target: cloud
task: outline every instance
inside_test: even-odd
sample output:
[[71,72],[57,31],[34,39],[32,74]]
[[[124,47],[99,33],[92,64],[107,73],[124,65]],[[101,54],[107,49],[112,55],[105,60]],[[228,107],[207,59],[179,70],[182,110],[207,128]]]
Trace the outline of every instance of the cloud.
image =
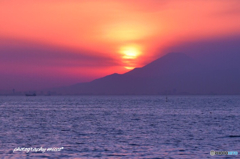
[[[100,53],[82,50],[75,51],[70,49],[58,47],[43,46],[32,43],[24,43],[20,41],[11,41],[2,39],[0,42],[0,55],[1,57],[0,62],[2,63],[18,65],[26,65],[30,67],[36,66],[39,67],[45,66],[43,67],[100,67],[115,66],[119,64],[111,58],[107,57]],[[2,42],[7,41],[9,42]]]
[[94,52],[83,50],[74,50],[67,48],[56,47],[44,45],[37,44],[33,42],[26,42],[18,40],[6,39],[0,39],[0,74],[1,78],[0,85],[0,89],[10,89],[14,88],[19,90],[36,89],[40,89],[50,87],[59,87],[65,85],[92,80],[99,77],[109,74],[114,70],[117,71],[121,66],[116,60],[101,53]]

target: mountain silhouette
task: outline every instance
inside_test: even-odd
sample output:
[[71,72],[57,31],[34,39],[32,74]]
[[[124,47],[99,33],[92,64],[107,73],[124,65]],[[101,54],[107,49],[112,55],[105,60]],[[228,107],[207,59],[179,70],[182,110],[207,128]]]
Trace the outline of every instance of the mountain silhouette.
[[208,65],[206,66],[203,61],[196,60],[182,53],[170,53],[156,60],[141,68],[136,68],[124,74],[117,74],[117,73],[101,78],[95,80],[91,82],[85,83],[81,83],[55,90],[59,93],[63,94],[76,95],[172,95],[195,94],[240,94],[240,73],[239,69],[234,67],[225,69],[221,68],[212,67]]

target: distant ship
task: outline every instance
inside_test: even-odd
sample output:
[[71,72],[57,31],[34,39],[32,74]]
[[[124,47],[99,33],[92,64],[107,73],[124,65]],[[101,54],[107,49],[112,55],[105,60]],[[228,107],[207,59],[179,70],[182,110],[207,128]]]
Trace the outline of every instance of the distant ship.
[[36,96],[36,93],[26,93],[25,96]]

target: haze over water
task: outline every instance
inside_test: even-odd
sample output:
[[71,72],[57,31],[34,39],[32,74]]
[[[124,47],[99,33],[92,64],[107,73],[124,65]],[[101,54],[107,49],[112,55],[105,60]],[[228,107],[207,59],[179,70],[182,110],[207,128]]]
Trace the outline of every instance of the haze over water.
[[[47,97],[43,96],[31,97],[8,97],[0,96],[0,156],[8,158],[29,158],[33,157],[46,158],[58,157],[69,158],[210,158],[210,151],[236,151],[240,152],[240,124],[238,121],[240,117],[240,96],[169,96],[166,103],[166,96],[75,96]],[[33,153],[17,152],[12,151],[18,147],[46,148],[53,147],[64,147],[64,149],[58,152]],[[225,158],[228,156],[221,156]]]

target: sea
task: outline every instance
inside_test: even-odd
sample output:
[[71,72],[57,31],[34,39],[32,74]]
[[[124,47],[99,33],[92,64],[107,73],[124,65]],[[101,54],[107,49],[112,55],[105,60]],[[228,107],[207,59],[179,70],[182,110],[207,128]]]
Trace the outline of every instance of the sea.
[[[194,158],[198,159],[211,158],[240,158],[240,146],[240,96],[34,96],[0,96],[0,158],[44,158],[48,159],[55,158],[137,158],[181,159]],[[210,151],[215,151],[211,156]]]

